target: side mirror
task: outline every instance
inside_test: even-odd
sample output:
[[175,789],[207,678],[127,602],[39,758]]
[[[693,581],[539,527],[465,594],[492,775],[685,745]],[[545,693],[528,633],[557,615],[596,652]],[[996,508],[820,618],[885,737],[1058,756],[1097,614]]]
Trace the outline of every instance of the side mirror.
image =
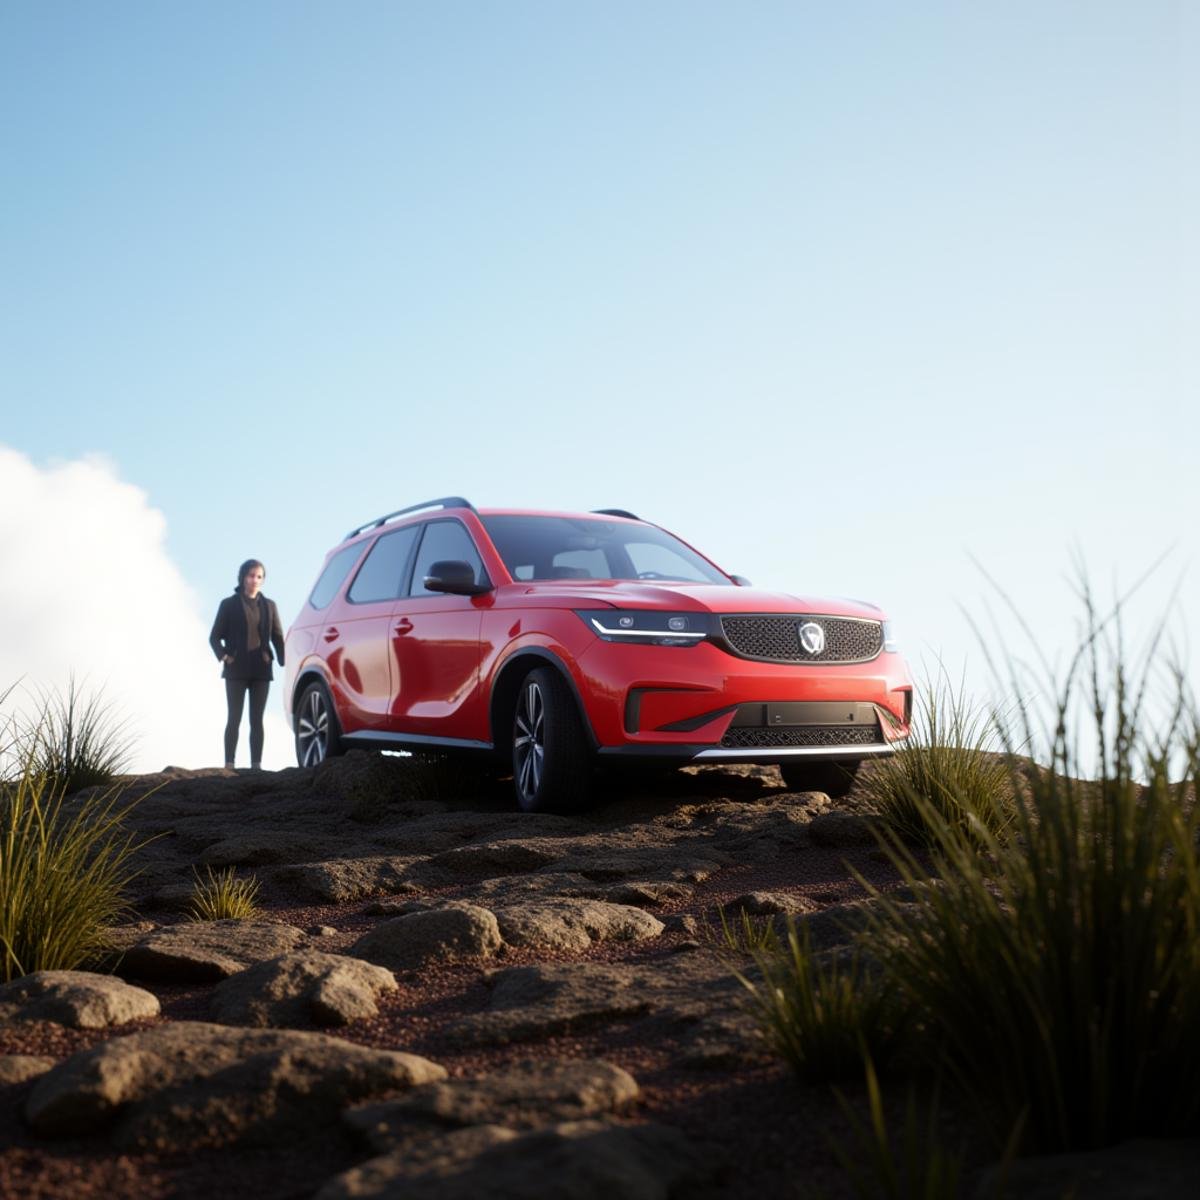
[[479,595],[492,590],[490,583],[476,583],[475,571],[468,562],[460,560],[439,560],[431,564],[430,573],[423,578],[423,585],[429,591],[460,595]]
[[751,581],[743,576],[734,574],[730,576],[736,585],[742,587],[748,587],[752,586]]

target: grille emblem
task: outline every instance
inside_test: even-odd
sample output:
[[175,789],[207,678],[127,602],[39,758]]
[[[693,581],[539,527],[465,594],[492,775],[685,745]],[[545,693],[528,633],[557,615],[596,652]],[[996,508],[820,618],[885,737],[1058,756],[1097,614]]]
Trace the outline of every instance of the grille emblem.
[[825,647],[825,632],[821,626],[813,622],[807,622],[800,625],[798,631],[800,645],[803,650],[811,655],[821,654]]

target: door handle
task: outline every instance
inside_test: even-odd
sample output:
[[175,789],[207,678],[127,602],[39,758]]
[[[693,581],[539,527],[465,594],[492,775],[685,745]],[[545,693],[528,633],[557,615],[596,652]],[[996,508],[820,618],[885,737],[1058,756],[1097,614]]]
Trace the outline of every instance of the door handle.
[[323,639],[328,643],[335,641],[340,635],[336,627],[330,627],[323,633]]
[[405,616],[397,621],[394,627],[395,634],[405,634],[411,631],[413,627],[413,622]]

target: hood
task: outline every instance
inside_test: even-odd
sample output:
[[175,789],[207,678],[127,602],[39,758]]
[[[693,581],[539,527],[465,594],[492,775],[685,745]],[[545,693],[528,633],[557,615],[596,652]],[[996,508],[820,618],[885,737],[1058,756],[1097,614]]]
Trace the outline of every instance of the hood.
[[678,582],[652,582],[631,580],[543,581],[505,585],[500,590],[510,602],[526,606],[567,607],[574,608],[603,607],[678,611],[683,612],[817,614],[884,620],[884,613],[878,607],[862,601],[808,595],[800,596],[748,587]]

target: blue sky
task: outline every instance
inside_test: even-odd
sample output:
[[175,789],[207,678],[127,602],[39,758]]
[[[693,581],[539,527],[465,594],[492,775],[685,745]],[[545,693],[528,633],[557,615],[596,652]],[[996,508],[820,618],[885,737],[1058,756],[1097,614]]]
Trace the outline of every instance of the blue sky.
[[207,620],[242,557],[261,557],[286,620],[298,609],[328,547],[364,519],[430,496],[463,492],[478,503],[560,508],[627,507],[684,535],[726,567],[774,588],[872,597],[894,612],[913,659],[939,652],[979,677],[979,657],[960,605],[980,615],[989,589],[970,556],[1001,581],[1054,650],[1069,643],[1079,610],[1067,581],[1077,551],[1104,596],[1175,547],[1132,615],[1147,632],[1182,574],[1177,613],[1200,612],[1197,448],[1200,20],[1186,3],[589,3],[3,3],[0,19],[0,442],[44,468],[99,453],[166,518],[165,548]]

